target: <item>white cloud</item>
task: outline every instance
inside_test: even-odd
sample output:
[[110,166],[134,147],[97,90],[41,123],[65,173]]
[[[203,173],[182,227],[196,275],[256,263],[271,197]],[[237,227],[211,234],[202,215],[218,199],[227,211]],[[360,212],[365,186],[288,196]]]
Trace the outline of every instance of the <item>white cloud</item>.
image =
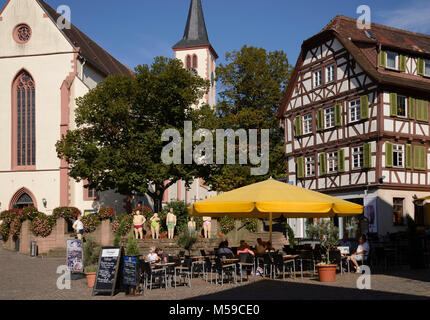
[[425,33],[430,33],[430,2],[426,0],[423,2],[412,2],[406,7],[395,9],[390,10],[380,11],[375,15],[380,18],[382,24],[398,28],[416,32]]

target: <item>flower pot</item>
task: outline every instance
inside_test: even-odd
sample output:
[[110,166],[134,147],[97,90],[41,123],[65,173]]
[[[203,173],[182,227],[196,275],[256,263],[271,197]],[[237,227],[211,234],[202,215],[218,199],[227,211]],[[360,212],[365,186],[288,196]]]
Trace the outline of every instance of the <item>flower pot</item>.
[[316,268],[318,269],[318,273],[320,282],[333,282],[335,281],[337,265],[317,265]]
[[88,286],[89,288],[93,288],[94,286],[95,281],[96,277],[96,272],[92,272],[90,273],[86,273],[86,277]]

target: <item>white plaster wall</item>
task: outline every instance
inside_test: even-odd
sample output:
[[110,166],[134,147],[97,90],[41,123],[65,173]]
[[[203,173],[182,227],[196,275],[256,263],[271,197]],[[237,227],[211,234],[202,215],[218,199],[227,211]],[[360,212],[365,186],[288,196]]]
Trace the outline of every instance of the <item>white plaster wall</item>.
[[[198,59],[198,65],[197,72],[199,76],[205,79],[211,80],[211,72],[213,71],[216,77],[215,70],[215,57],[211,53],[209,49],[203,48],[196,48],[198,49],[183,50],[179,50],[175,52],[175,57],[183,62],[185,67],[185,60],[187,55],[191,55],[196,54]],[[213,85],[215,86],[211,86],[208,97],[209,101],[209,105],[214,106],[216,103],[216,84]],[[208,102],[203,98],[199,104]]]
[[[43,10],[36,1],[22,0],[14,0],[9,2],[1,16],[3,19],[0,23],[0,42],[2,45],[0,48],[0,56],[30,55],[63,52],[69,52],[73,50],[72,46],[62,35],[58,28],[49,18],[45,18]],[[13,30],[19,23],[25,23],[29,25],[32,30],[32,35],[29,42],[23,45],[15,42],[12,37]]]

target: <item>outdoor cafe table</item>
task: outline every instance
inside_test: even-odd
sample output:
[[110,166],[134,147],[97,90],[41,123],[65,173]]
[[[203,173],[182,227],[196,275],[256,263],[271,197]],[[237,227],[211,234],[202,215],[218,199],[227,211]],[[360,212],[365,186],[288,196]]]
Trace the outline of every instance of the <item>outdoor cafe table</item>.
[[240,261],[240,260],[236,258],[231,258],[233,259],[222,259],[222,262],[226,264],[235,263]]
[[300,256],[298,255],[284,255],[283,258],[285,260],[292,259],[294,259]]

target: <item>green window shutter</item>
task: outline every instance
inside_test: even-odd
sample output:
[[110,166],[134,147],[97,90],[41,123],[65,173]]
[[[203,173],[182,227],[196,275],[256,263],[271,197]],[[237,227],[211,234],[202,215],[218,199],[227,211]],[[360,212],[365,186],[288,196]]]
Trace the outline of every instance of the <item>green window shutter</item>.
[[327,171],[326,168],[326,155],[325,153],[321,153],[320,155],[319,153],[319,160],[320,170],[320,174],[321,176],[326,175]]
[[423,146],[414,146],[414,169],[421,170],[426,170],[427,166],[427,148]]
[[368,95],[364,95],[360,97],[360,118],[363,119],[368,119],[369,117],[369,104]]
[[295,133],[296,137],[300,137],[302,134],[302,120],[301,116],[297,116],[295,119]]
[[345,151],[344,149],[340,149],[339,151],[338,149],[338,172],[342,173],[345,172]]
[[336,104],[335,107],[335,126],[341,126],[342,124],[342,108],[341,104]]
[[390,116],[397,116],[397,94],[395,93],[390,93]]
[[416,102],[416,119],[420,121],[428,121],[428,101],[420,99],[417,99]]
[[406,144],[406,169],[412,169],[412,146],[408,144],[407,146]]
[[418,58],[417,65],[417,71],[418,75],[424,75],[424,59],[422,58]]
[[426,100],[422,100],[422,106],[423,112],[422,110],[423,117],[423,121],[428,121],[428,108],[429,102]]
[[304,157],[299,157],[297,160],[297,178],[299,179],[303,179],[304,177]]
[[409,97],[409,101],[408,108],[409,118],[411,119],[415,119],[415,99],[411,97]]
[[365,143],[363,146],[363,164],[364,168],[368,169],[372,167],[371,154],[371,144],[369,143]]
[[323,109],[319,109],[317,112],[317,130],[320,131],[324,130],[324,122]]
[[399,71],[404,72],[406,71],[406,56],[402,55],[400,55],[399,58]]
[[385,68],[386,66],[386,52],[382,50],[381,50],[379,54],[379,64],[380,66]]
[[392,143],[388,142],[386,142],[385,145],[385,167],[389,168],[393,166],[393,147]]

